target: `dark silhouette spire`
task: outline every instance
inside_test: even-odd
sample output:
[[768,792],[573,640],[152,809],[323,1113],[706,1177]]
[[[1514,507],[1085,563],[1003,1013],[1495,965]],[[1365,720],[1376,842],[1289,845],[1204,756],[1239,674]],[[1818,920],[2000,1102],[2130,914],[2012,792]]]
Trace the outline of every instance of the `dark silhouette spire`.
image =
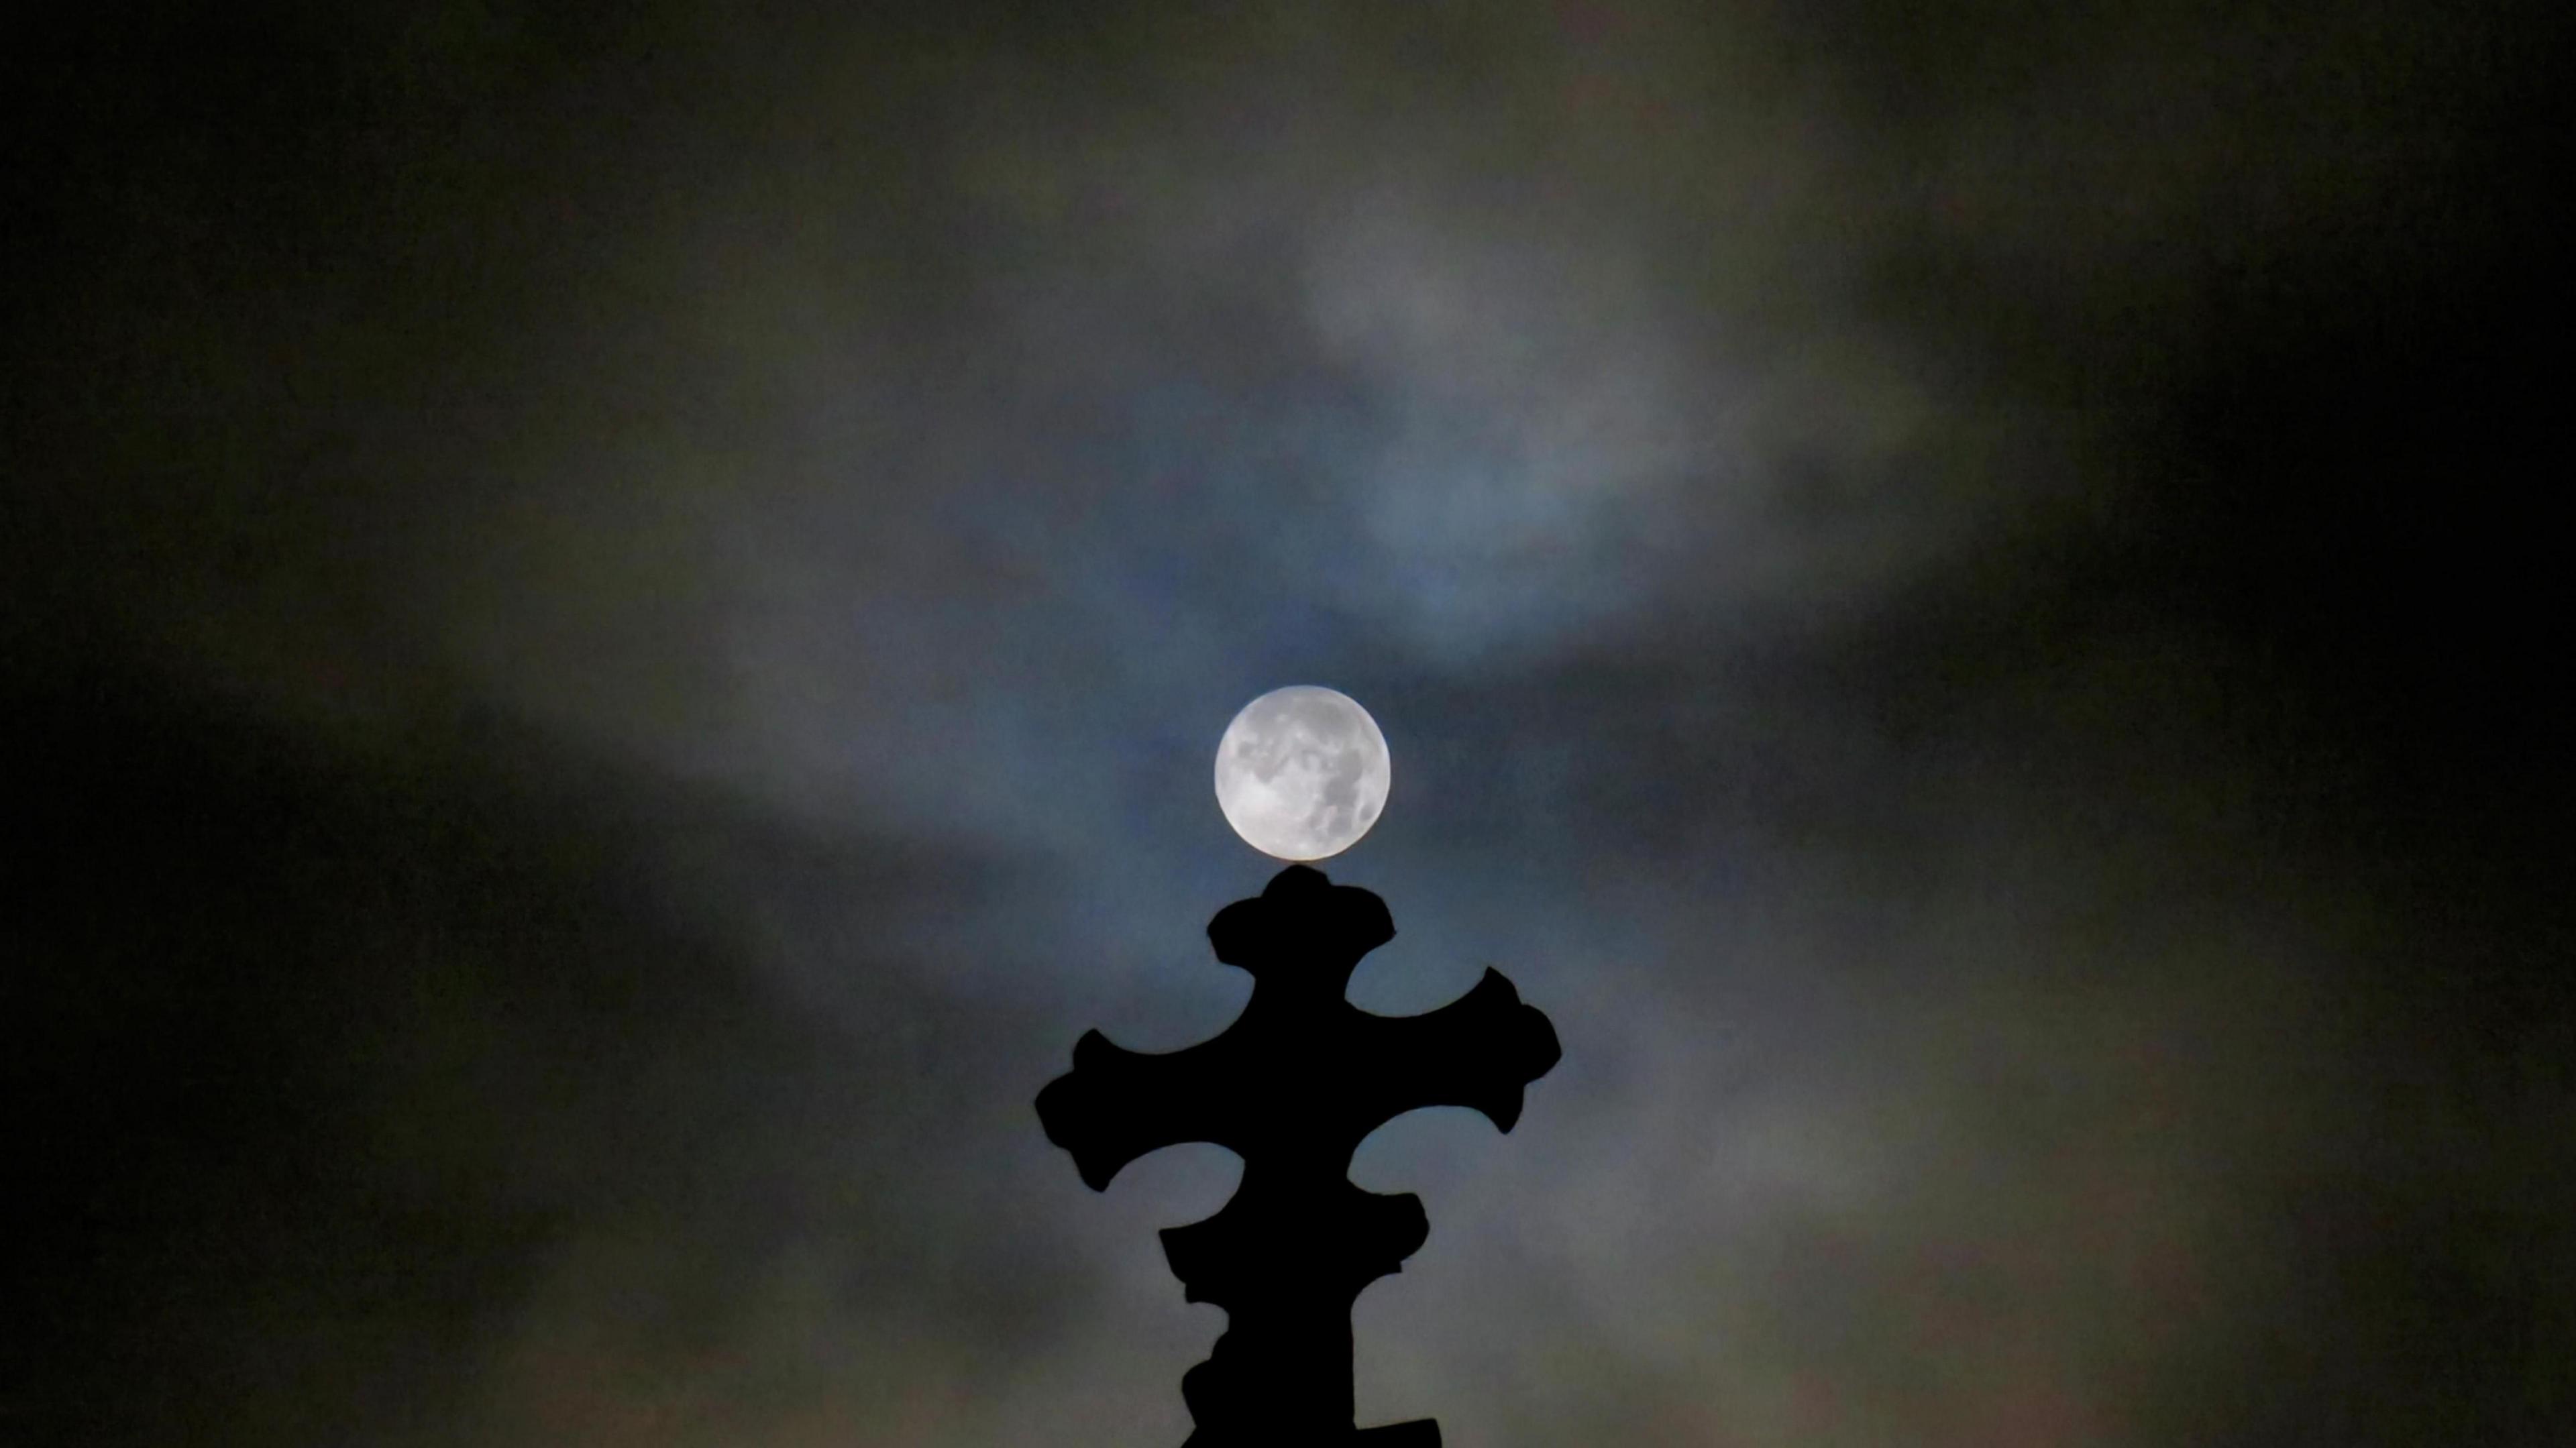
[[1353,1428],[1351,1307],[1359,1292],[1421,1247],[1429,1230],[1418,1197],[1367,1193],[1346,1179],[1357,1145],[1386,1120],[1421,1106],[1452,1105],[1476,1108],[1508,1132],[1520,1116],[1524,1085],[1549,1071],[1561,1055],[1552,1025],[1492,969],[1461,999],[1425,1015],[1393,1019],[1362,1012],[1342,997],[1357,961],[1395,934],[1385,903],[1369,890],[1332,884],[1319,870],[1292,864],[1257,897],[1225,906],[1207,928],[1217,959],[1253,974],[1256,989],[1240,1017],[1214,1039],[1167,1055],[1138,1055],[1088,1031],[1074,1047],[1074,1070],[1041,1090],[1036,1107],[1049,1139],[1071,1152],[1084,1182],[1100,1190],[1132,1159],[1170,1144],[1213,1141],[1245,1160],[1238,1193],[1212,1218],[1160,1234],[1187,1299],[1223,1306],[1229,1321],[1210,1358],[1184,1375],[1183,1392],[1197,1427],[1186,1448],[1306,1448],[1365,1436],[1373,1448],[1437,1448],[1439,1429],[1428,1419],[1366,1430]]

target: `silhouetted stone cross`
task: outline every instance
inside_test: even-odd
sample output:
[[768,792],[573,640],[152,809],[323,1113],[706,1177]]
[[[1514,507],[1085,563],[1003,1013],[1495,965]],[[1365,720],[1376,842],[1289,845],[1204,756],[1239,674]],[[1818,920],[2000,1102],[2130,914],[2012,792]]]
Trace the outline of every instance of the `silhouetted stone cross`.
[[1240,1189],[1214,1217],[1160,1233],[1187,1300],[1213,1302],[1229,1315],[1210,1359],[1184,1374],[1183,1393],[1197,1428],[1184,1448],[1310,1448],[1368,1437],[1370,1448],[1437,1448],[1439,1432],[1432,1420],[1355,1430],[1350,1307],[1366,1284],[1392,1272],[1427,1239],[1427,1222],[1417,1196],[1369,1194],[1346,1179],[1351,1156],[1370,1131],[1406,1111],[1440,1104],[1476,1108],[1507,1133],[1520,1116],[1524,1085],[1549,1071],[1561,1054],[1552,1025],[1492,969],[1459,1001],[1419,1017],[1385,1018],[1352,1007],[1342,995],[1359,958],[1395,935],[1382,899],[1304,866],[1289,866],[1256,898],[1225,906],[1207,927],[1217,960],[1252,973],[1256,987],[1240,1018],[1211,1041],[1161,1056],[1128,1052],[1091,1030],[1075,1044],[1073,1069],[1040,1092],[1036,1106],[1049,1140],[1071,1151],[1084,1182],[1102,1190],[1125,1164],[1166,1145],[1212,1141],[1244,1159]]

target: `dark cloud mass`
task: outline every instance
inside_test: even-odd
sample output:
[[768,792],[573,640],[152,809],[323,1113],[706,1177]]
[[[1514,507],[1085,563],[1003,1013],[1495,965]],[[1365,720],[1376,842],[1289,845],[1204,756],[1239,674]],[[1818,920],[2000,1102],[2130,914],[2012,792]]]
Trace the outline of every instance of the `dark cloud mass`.
[[1180,1441],[1179,1379],[1221,1324],[1180,1299],[1151,1234],[1222,1202],[1237,1167],[1215,1147],[1164,1152],[1094,1197],[1029,1109],[1083,1027],[1163,1050],[1221,1026],[1246,986],[1207,957],[1205,919],[1267,878],[1208,797],[1213,742],[1254,693],[1311,680],[1362,699],[1393,743],[1395,797],[1335,876],[1385,894],[1403,933],[1353,983],[1374,1010],[1430,1009],[1498,963],[1555,1019],[1567,1053],[1509,1139],[1455,1111],[1401,1119],[1361,1150],[1361,1184],[1425,1197],[1430,1244],[1358,1307],[1362,1421],[1439,1415],[1454,1445],[2536,1445],[2576,1442],[2576,1036],[2564,773],[2565,194],[2575,130],[2549,6],[2069,5],[522,6],[92,6],[12,45],[1,631],[15,894],[0,970],[12,1230],[0,1255],[0,1442],[57,1445],[1098,1445]]

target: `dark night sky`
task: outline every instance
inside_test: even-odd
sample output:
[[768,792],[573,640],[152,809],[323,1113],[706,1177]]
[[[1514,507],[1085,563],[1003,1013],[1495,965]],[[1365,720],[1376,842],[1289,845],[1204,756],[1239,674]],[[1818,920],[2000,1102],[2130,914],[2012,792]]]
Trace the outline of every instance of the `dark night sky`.
[[1331,871],[1386,895],[1402,933],[1353,985],[1374,1010],[1429,1009],[1496,963],[1555,1018],[1568,1054],[1509,1138],[1457,1111],[1404,1118],[1362,1148],[1356,1180],[1425,1197],[1430,1244],[1359,1304],[1361,1420],[1440,1416],[1456,1448],[2565,1445],[2576,1435],[2576,934],[2566,839],[2568,365],[2562,226],[2575,127],[2551,7],[2345,3],[1093,6],[488,4],[75,7],[10,45],[0,695],[14,895],[0,943],[0,1121],[14,1226],[0,1248],[0,1443],[501,1448],[1177,1444],[1180,1376],[1222,1324],[1179,1298],[1152,1235],[1221,1203],[1237,1168],[1215,1147],[1165,1152],[1093,1196],[1028,1107],[1086,1025],[1161,1050],[1220,1027],[1247,987],[1205,953],[1205,919],[1268,877],[1208,796],[1213,741],[1253,693],[1319,681],[1366,702],[1396,751],[1387,818]]

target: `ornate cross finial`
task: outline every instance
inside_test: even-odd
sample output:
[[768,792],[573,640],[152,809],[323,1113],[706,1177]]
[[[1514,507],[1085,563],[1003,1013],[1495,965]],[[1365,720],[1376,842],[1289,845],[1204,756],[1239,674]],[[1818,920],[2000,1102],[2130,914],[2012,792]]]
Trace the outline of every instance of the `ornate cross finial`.
[[[1211,1358],[1183,1376],[1183,1393],[1197,1427],[1184,1448],[1312,1448],[1364,1436],[1353,1425],[1351,1305],[1367,1283],[1392,1272],[1425,1241],[1428,1225],[1417,1196],[1369,1194],[1346,1179],[1351,1155],[1370,1132],[1404,1111],[1441,1104],[1476,1108],[1507,1133],[1519,1118],[1524,1085],[1549,1071],[1561,1055],[1552,1025],[1492,969],[1459,1001],[1419,1017],[1389,1018],[1362,1012],[1342,997],[1357,961],[1395,934],[1383,900],[1305,866],[1288,866],[1257,897],[1226,906],[1207,927],[1218,960],[1252,973],[1256,988],[1239,1019],[1212,1040],[1162,1056],[1128,1052],[1091,1030],[1075,1044],[1073,1071],[1047,1085],[1035,1103],[1049,1140],[1070,1151],[1085,1183],[1102,1190],[1125,1164],[1165,1145],[1212,1141],[1244,1158],[1240,1189],[1214,1217],[1160,1234],[1187,1300],[1213,1302],[1229,1314]],[[1363,1431],[1372,1448],[1437,1448],[1437,1424],[1427,1419]]]

